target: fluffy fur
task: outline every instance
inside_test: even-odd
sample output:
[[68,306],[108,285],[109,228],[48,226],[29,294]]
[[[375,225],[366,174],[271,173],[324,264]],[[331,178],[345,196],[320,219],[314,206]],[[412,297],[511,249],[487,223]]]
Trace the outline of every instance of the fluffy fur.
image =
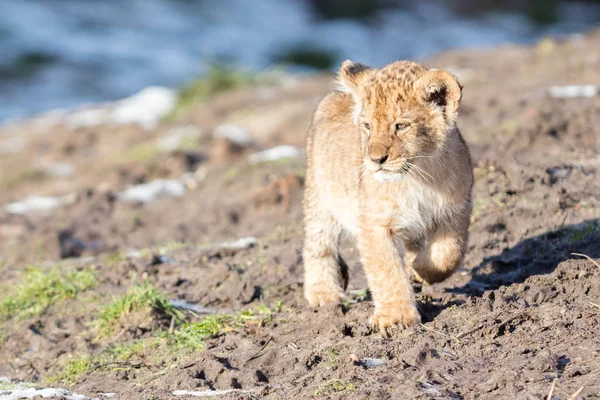
[[471,210],[472,167],[468,149],[455,124],[462,90],[455,77],[443,70],[429,70],[416,63],[401,60],[378,70],[346,60],[340,69],[339,80],[343,90],[331,93],[322,100],[315,112],[307,143],[307,172],[304,204],[305,216],[305,243],[303,253],[305,268],[305,296],[312,307],[343,300],[347,281],[347,268],[338,251],[339,238],[344,231],[356,237],[358,248],[375,304],[375,311],[371,321],[375,328],[385,330],[396,325],[408,327],[421,322],[412,288],[411,276],[429,283],[441,281],[454,272],[463,259],[468,238],[468,227]]

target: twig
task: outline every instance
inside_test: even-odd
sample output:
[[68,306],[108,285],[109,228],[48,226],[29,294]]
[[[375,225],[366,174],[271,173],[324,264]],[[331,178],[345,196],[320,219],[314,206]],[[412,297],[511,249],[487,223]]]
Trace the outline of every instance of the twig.
[[[485,327],[485,326],[492,325],[491,323],[483,323],[466,332],[460,334],[456,336],[456,339],[459,339],[463,337],[471,334]],[[511,322],[515,319],[528,312],[525,310],[517,313],[498,324],[498,328],[500,328],[507,324]]]
[[588,301],[591,306],[592,304],[592,306],[600,308],[600,305],[592,302],[590,301]]
[[600,264],[594,260],[589,256],[584,254],[578,253],[570,253],[573,255],[584,257],[587,259],[599,268],[600,268]]
[[568,400],[576,400],[576,398],[583,390],[585,386],[585,385],[581,387],[575,392],[571,395],[570,395]]
[[427,330],[435,333],[450,339],[458,340],[458,339],[451,336],[442,332],[436,330],[432,328],[426,326],[422,323],[419,324],[423,327],[423,328]]
[[171,319],[170,326],[168,332],[169,335],[172,335],[174,330],[175,322],[175,316],[173,315]]
[[106,367],[110,365],[127,366],[129,366],[133,368],[139,368],[144,365],[145,366],[146,365],[142,362],[136,363],[132,363],[128,361],[110,361],[112,362],[108,362],[97,364],[91,367],[89,371],[90,373],[96,370]]
[[272,334],[269,338],[261,348],[246,361],[247,362],[251,361],[257,358],[258,358],[259,354],[262,352],[271,341],[273,338]]
[[549,400],[553,399],[552,398],[553,393],[555,388],[556,382],[556,377],[552,382],[549,393],[548,394],[546,399]]

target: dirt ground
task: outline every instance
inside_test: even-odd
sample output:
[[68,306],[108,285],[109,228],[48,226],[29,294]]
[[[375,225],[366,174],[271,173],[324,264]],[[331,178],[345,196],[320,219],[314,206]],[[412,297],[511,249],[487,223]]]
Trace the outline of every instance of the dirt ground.
[[[26,318],[5,317],[0,326],[0,375],[42,387],[63,387],[91,397],[105,398],[103,393],[115,393],[118,399],[181,399],[194,397],[178,391],[225,390],[211,393],[223,399],[267,398],[272,399],[342,398],[371,399],[546,399],[600,399],[600,267],[578,253],[600,260],[600,97],[553,98],[546,90],[553,85],[600,85],[600,31],[559,42],[546,40],[531,48],[511,46],[487,51],[454,51],[426,61],[426,65],[450,69],[462,80],[464,97],[458,124],[470,146],[475,166],[474,210],[470,231],[470,245],[463,268],[442,284],[415,286],[424,324],[386,339],[371,331],[367,321],[373,309],[353,244],[346,242],[343,253],[351,268],[350,292],[353,302],[314,310],[302,299],[302,200],[303,157],[250,165],[246,156],[282,143],[303,147],[311,115],[318,99],[335,86],[331,77],[285,78],[277,84],[222,93],[177,122],[166,122],[149,131],[133,126],[77,128],[34,121],[1,128],[0,145],[19,136],[24,149],[0,157],[0,205],[32,196],[74,195],[71,202],[52,210],[16,215],[0,212],[0,268],[4,295],[23,282],[22,271],[28,266],[65,271],[93,270],[98,285]],[[206,338],[202,348],[173,350],[165,344],[186,325],[183,320],[152,314],[150,323],[136,321],[134,313],[122,319],[115,335],[100,338],[94,325],[99,309],[145,278],[167,297],[207,307],[220,315],[238,315]],[[147,204],[122,202],[116,194],[131,185],[163,178],[177,178],[189,171],[195,175],[184,196],[162,198]],[[80,374],[65,375],[65,366],[75,359],[99,357],[117,346],[142,343],[142,348],[117,361],[89,363]],[[197,132],[190,146],[168,151],[153,151],[150,145],[178,130]],[[244,147],[213,134],[222,123],[246,128],[256,142]],[[40,166],[61,161],[74,165],[75,174],[68,178],[48,176]],[[218,244],[250,236],[258,238],[252,246],[235,250]],[[201,321],[205,317],[186,312],[188,322]],[[246,320],[239,312],[255,310]]]

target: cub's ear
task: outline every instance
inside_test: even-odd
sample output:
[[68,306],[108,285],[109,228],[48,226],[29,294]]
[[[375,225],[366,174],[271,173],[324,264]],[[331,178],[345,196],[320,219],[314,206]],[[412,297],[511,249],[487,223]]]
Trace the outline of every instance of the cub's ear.
[[456,118],[458,111],[462,94],[462,89],[456,77],[444,70],[439,70],[433,69],[426,72],[425,74],[415,81],[415,88],[417,92],[422,94],[422,97],[425,102],[432,103],[442,108],[447,122],[451,125]]
[[368,66],[348,60],[343,62],[339,71],[339,81],[343,90],[354,93],[359,86],[366,81],[366,80],[374,70],[374,69]]

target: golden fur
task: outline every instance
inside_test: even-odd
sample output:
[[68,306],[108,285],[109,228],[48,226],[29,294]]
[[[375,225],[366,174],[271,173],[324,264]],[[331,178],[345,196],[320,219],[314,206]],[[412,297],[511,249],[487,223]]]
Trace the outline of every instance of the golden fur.
[[454,123],[461,98],[461,88],[455,77],[445,71],[427,69],[416,63],[401,60],[378,70],[346,60],[340,70],[341,91],[331,93],[322,100],[315,112],[307,143],[307,172],[304,204],[305,216],[305,241],[303,253],[305,268],[305,296],[312,307],[343,300],[347,281],[347,267],[339,255],[338,246],[341,234],[347,232],[355,236],[376,309],[371,322],[376,329],[385,330],[397,325],[408,327],[421,322],[412,288],[411,276],[429,283],[441,281],[453,273],[462,261],[467,243],[473,179],[469,150]]

